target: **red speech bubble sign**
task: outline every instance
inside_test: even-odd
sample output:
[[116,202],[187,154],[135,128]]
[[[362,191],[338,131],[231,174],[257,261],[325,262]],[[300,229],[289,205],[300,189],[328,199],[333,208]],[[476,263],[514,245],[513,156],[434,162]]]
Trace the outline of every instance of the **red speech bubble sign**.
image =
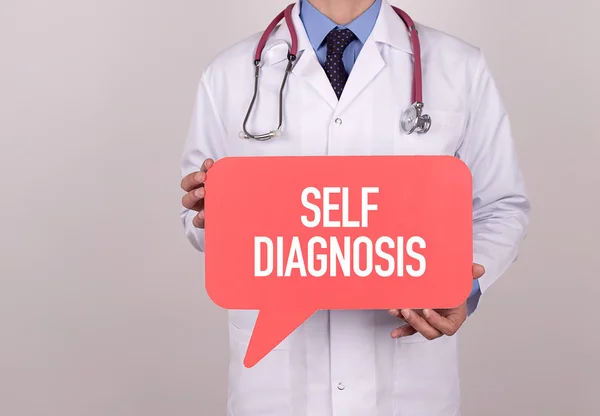
[[216,304],[227,309],[260,310],[244,361],[245,367],[252,367],[289,335],[317,310],[454,308],[466,301],[472,286],[472,195],[470,170],[458,158],[445,156],[376,156],[372,157],[282,157],[226,158],[217,161],[209,171],[206,184],[205,276],[207,293]]

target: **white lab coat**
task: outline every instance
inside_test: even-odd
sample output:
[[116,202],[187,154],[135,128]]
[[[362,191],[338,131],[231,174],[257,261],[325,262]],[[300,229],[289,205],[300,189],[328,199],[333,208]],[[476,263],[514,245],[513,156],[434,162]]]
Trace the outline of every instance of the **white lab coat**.
[[[483,294],[515,259],[528,223],[529,206],[505,109],[480,50],[456,38],[418,24],[422,48],[425,111],[432,116],[432,129],[424,136],[403,134],[400,129],[400,115],[411,102],[413,56],[406,28],[385,0],[374,30],[361,51],[339,102],[308,40],[295,6],[293,16],[299,39],[299,55],[285,91],[283,136],[263,143],[238,137],[253,91],[254,74],[253,57],[260,34],[256,34],[219,54],[202,73],[189,135],[182,162],[183,175],[198,170],[205,159],[231,156],[326,155],[457,155],[469,166],[473,175],[474,243],[474,262],[484,265],[487,272],[479,281]],[[319,311],[310,318],[255,367],[247,370],[242,363],[257,313],[252,311],[229,311],[230,354],[228,416],[459,416],[459,391],[456,336],[429,341],[419,334],[394,341],[389,333],[403,322],[382,311]],[[290,37],[284,23],[268,40],[264,53],[258,103],[248,126],[250,132],[263,133],[277,128],[279,87],[283,76]],[[204,251],[204,231],[192,226],[193,212],[183,209],[182,218],[188,238],[197,249]],[[262,179],[249,172],[239,179],[257,187]],[[361,164],[356,165],[356,176],[360,175]]]

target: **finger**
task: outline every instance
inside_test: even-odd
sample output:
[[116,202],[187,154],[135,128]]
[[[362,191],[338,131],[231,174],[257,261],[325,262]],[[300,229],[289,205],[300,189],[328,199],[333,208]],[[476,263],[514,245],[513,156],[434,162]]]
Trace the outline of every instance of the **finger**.
[[427,309],[423,311],[426,321],[433,327],[439,331],[443,334],[447,336],[454,336],[464,321],[458,314],[451,314],[445,317],[441,315],[437,312],[433,310]]
[[182,204],[185,208],[189,209],[198,210],[198,211],[203,208],[203,201],[205,194],[205,189],[202,187],[194,190],[185,194],[182,198]]
[[398,338],[405,337],[413,335],[417,333],[416,329],[409,325],[405,325],[396,329],[391,332],[391,337],[394,338]]
[[182,179],[181,183],[181,187],[184,191],[189,192],[201,186],[206,180],[206,172],[200,172],[194,172],[187,175]]
[[197,228],[204,228],[205,226],[205,224],[204,211],[200,211],[193,219],[193,225]]
[[205,160],[201,168],[201,172],[202,172],[206,173],[214,163],[214,160],[210,158],[209,158]]
[[436,339],[443,334],[435,328],[430,325],[425,319],[415,312],[406,308],[401,311],[404,320],[427,339],[430,340]]
[[485,274],[485,269],[482,265],[478,264],[473,264],[472,270],[472,274],[474,279],[477,279],[481,277]]
[[[401,319],[404,319],[401,313],[401,310],[399,309],[391,309],[387,312],[391,315],[397,317]],[[411,311],[420,315],[420,316],[424,316],[422,310],[420,309],[414,309]]]

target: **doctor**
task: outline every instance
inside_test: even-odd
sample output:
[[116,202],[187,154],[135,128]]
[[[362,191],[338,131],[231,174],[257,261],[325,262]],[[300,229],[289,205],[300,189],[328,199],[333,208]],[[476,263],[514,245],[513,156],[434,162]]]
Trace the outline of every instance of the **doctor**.
[[[403,113],[412,103],[414,50],[406,27],[387,0],[299,0],[290,13],[297,35],[297,52],[283,95],[283,126],[280,135],[264,142],[241,137],[240,133],[254,92],[255,52],[262,33],[247,38],[217,55],[201,75],[191,126],[182,161],[184,197],[182,219],[188,239],[199,251],[204,251],[204,197],[203,182],[214,161],[227,156],[404,155],[452,155],[464,160],[473,174],[474,279],[473,293],[466,304],[451,311],[318,311],[261,362],[249,370],[242,363],[257,313],[252,311],[229,311],[229,394],[227,414],[231,416],[451,416],[460,415],[456,333],[468,315],[476,309],[480,297],[516,258],[528,224],[529,206],[506,111],[482,53],[477,48],[444,33],[417,24],[423,62],[423,101],[433,123],[426,134],[407,134],[400,128]],[[279,111],[279,94],[293,38],[285,21],[269,37],[262,54],[258,98],[245,126],[252,135],[277,130]],[[260,178],[250,173],[239,179],[251,186],[260,186]],[[355,175],[361,175],[361,167],[357,164]]]

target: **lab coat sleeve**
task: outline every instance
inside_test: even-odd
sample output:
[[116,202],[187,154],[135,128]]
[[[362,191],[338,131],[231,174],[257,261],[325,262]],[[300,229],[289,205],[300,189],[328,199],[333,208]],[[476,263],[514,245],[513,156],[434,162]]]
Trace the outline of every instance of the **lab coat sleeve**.
[[[225,126],[217,110],[214,98],[210,89],[210,79],[209,72],[205,70],[198,87],[192,117],[181,161],[181,172],[183,177],[190,173],[199,171],[205,159],[212,157],[215,161],[224,156],[224,144],[226,136]],[[197,212],[182,208],[180,216],[188,239],[197,250],[204,252],[204,229],[199,229],[193,225],[193,219]]]
[[487,271],[479,280],[479,292],[470,297],[468,301],[469,314],[476,309],[480,297],[509,267],[517,258],[520,244],[525,237],[529,221],[530,206],[518,160],[509,120],[497,87],[488,68],[484,57],[480,54],[479,63],[469,94],[469,107],[464,140],[459,151],[459,157],[469,166],[473,180],[473,240],[474,262],[483,265]]

